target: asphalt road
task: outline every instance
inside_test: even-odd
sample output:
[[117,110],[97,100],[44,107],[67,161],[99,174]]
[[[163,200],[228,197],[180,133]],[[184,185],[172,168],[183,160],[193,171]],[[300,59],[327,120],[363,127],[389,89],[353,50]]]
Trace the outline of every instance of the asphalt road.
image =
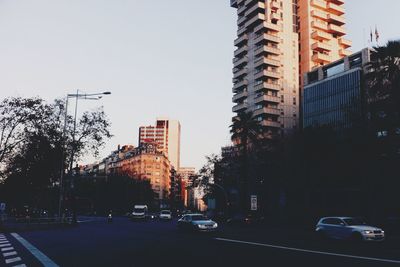
[[[81,218],[78,227],[16,233],[5,233],[3,238],[0,233],[0,266],[45,266],[181,266],[361,266],[400,266],[400,240],[394,239],[384,243],[364,244],[352,244],[345,242],[326,242],[322,243],[314,239],[311,233],[269,228],[257,229],[251,228],[225,227],[217,234],[196,234],[179,232],[176,227],[176,221],[168,222],[153,221],[145,222],[132,222],[126,218],[114,218],[113,223],[107,223],[105,218]],[[5,251],[1,249],[13,247]],[[9,254],[3,253],[16,252]]]

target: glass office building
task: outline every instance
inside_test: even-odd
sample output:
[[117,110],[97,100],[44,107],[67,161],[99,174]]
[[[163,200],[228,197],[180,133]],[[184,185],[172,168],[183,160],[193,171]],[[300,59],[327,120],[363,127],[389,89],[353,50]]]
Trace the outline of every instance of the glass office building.
[[364,68],[366,63],[369,62],[370,54],[368,49],[365,49],[360,52],[327,65],[306,74],[304,78],[305,83],[302,98],[303,124],[303,128],[315,126],[329,126],[336,130],[340,130],[350,128],[354,123],[356,119],[362,117],[362,105],[364,82]]

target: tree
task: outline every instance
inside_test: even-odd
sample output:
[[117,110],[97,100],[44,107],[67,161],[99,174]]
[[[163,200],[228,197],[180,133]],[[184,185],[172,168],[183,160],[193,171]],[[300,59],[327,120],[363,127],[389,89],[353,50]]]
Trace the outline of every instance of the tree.
[[5,162],[18,146],[25,140],[27,131],[28,133],[36,122],[40,120],[41,115],[43,111],[43,101],[38,98],[30,98],[26,99],[19,97],[11,97],[3,100],[0,104],[0,174],[4,170]]

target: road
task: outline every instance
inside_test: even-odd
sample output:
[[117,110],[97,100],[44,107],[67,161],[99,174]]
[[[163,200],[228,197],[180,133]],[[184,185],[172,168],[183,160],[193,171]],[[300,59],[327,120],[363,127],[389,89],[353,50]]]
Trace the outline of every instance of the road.
[[168,222],[153,221],[147,222],[132,222],[126,218],[114,218],[113,223],[107,223],[105,218],[87,218],[79,218],[80,223],[77,227],[39,231],[31,231],[16,233],[0,233],[0,266],[161,266],[251,266],[255,265],[268,266],[400,266],[400,240],[390,240],[384,243],[364,244],[350,244],[343,242],[321,242],[314,240],[310,234],[297,231],[284,231],[280,229],[262,229],[226,227],[216,234],[204,234],[182,233],[176,229],[176,221]]

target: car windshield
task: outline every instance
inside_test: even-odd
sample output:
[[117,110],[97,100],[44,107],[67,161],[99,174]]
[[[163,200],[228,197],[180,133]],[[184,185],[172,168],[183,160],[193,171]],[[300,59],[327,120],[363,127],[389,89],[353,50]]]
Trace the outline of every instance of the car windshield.
[[135,208],[134,211],[134,213],[144,213],[144,209]]
[[161,215],[162,214],[168,215],[172,213],[169,211],[161,211]]
[[363,225],[367,224],[361,219],[357,218],[347,218],[343,220],[347,223],[346,224],[351,226],[354,225]]
[[193,221],[195,221],[208,220],[208,218],[202,215],[193,215],[192,218]]

